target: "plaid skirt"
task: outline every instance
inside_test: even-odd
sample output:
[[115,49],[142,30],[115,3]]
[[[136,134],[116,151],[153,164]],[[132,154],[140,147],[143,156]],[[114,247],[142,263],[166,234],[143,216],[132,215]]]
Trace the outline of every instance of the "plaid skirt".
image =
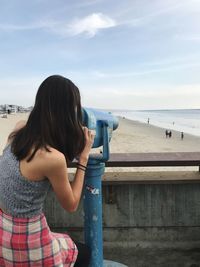
[[70,237],[66,234],[55,233],[51,232],[47,224],[44,214],[39,215],[32,218],[19,218],[13,217],[5,213],[0,209],[0,267],[6,266],[7,267],[30,267],[44,266],[49,267],[53,266],[60,267],[70,267],[74,266],[78,253],[77,247]]

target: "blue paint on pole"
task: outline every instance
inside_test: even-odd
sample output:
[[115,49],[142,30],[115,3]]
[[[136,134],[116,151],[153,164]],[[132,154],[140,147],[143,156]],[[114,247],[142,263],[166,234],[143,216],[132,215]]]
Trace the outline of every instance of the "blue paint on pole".
[[[85,240],[86,244],[90,247],[91,251],[91,256],[90,267],[99,267],[108,266],[106,262],[103,262],[103,248],[102,225],[102,176],[104,172],[105,168],[105,163],[103,163],[109,159],[109,142],[112,135],[112,131],[118,127],[118,119],[109,113],[102,112],[92,109],[85,109],[85,107],[82,111],[83,117],[83,124],[87,126],[88,128],[96,131],[96,134],[94,142],[93,147],[98,147],[103,145],[103,153],[98,155],[90,155],[88,163],[85,177],[84,192],[83,202],[84,208],[84,218],[85,236]],[[109,265],[114,264],[113,266],[122,266],[117,263],[109,261]]]
[[84,213],[85,241],[87,245],[91,248],[91,260],[90,267],[103,267],[103,254],[102,231],[102,200],[101,183],[101,179],[103,172],[104,174],[105,163],[97,162],[99,163],[94,164],[94,161],[89,161],[87,167],[84,190]]

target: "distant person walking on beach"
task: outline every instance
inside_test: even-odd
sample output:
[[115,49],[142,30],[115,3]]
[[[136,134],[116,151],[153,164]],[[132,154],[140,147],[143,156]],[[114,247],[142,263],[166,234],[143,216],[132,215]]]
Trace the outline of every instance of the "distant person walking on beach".
[[171,138],[172,134],[171,129],[170,131],[168,130],[165,131],[166,138],[169,138],[167,137]]
[[[52,188],[58,200],[64,209],[69,212],[75,212],[79,204],[82,192],[86,167],[90,152],[94,139],[94,134],[86,127],[82,127],[82,115],[80,95],[79,90],[71,80],[61,76],[53,75],[44,80],[40,86],[37,93],[34,107],[30,114],[27,122],[22,121],[17,124],[13,132],[9,135],[7,145],[0,160],[0,227],[1,231],[0,240],[0,266],[47,266],[45,267],[61,266],[88,267],[90,259],[90,251],[86,245],[78,242],[73,241],[69,235],[62,233],[54,233],[50,230],[45,217],[42,211],[44,201],[50,188]],[[69,182],[68,173],[68,163],[78,156],[77,169],[72,183]]]
[[182,132],[181,132],[181,137],[182,141],[184,137],[184,133]]
[[150,119],[148,117],[147,123],[149,124],[150,123]]

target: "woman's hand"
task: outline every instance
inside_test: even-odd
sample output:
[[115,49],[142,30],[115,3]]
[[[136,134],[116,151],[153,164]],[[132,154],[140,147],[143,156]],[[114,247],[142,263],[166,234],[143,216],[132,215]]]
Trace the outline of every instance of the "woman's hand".
[[84,134],[85,138],[85,146],[79,157],[79,163],[86,165],[89,157],[89,154],[91,150],[92,146],[94,142],[95,134],[96,134],[94,130],[91,130],[86,127],[83,127]]

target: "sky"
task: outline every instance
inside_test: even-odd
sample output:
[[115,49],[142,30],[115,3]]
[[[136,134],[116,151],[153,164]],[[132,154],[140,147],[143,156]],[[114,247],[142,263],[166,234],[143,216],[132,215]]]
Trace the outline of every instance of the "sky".
[[186,108],[200,108],[200,0],[109,0],[36,0],[32,1],[22,0],[0,0],[0,104],[15,104],[27,107],[33,105],[36,92],[42,81],[50,75],[59,74],[71,79],[80,89],[83,106],[96,108],[115,109],[163,109]]

